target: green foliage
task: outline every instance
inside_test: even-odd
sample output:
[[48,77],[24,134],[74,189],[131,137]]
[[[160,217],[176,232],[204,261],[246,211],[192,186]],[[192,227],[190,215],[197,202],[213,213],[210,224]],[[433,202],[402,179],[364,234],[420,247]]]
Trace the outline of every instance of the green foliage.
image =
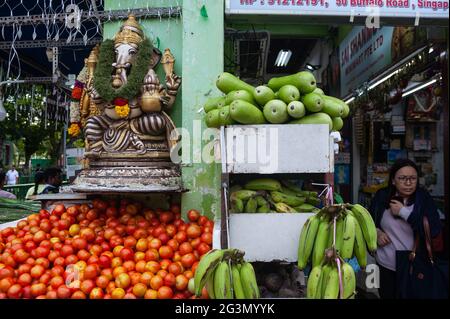
[[37,153],[54,158],[58,158],[59,143],[63,126],[59,125],[58,131],[55,127],[55,124],[49,121],[45,126],[45,113],[44,109],[45,105],[44,99],[45,95],[45,88],[41,86],[34,86],[34,94],[31,94],[33,90],[31,86],[20,86],[22,92],[16,94],[15,90],[7,91],[4,100],[4,106],[7,112],[7,117],[4,121],[0,122],[0,138],[6,139],[7,138],[14,142],[18,148],[20,154],[24,156],[26,165],[33,154]]

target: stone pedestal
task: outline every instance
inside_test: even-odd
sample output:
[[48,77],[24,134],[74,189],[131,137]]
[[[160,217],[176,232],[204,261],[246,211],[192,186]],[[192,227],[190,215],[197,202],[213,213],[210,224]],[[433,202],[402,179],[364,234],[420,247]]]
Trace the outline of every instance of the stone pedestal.
[[180,166],[169,162],[138,162],[134,163],[126,162],[127,166],[118,161],[110,166],[104,166],[104,161],[102,166],[90,165],[90,168],[82,170],[73,183],[71,188],[74,192],[91,193],[139,193],[162,192],[183,192]]

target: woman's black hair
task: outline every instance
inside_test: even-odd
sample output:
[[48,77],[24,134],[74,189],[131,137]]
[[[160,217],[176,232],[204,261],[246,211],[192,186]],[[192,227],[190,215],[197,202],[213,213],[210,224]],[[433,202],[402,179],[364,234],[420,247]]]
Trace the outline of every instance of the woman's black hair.
[[35,183],[33,195],[37,195],[38,188],[39,184],[43,184],[45,181],[45,176],[43,172],[36,172],[35,175]]
[[[393,185],[396,173],[402,168],[405,167],[411,167],[415,169],[418,175],[419,175],[419,171],[418,167],[413,161],[409,159],[403,158],[404,159],[399,159],[395,161],[393,165],[392,165],[389,173],[388,190],[389,195],[388,198],[386,205],[385,206],[387,210],[390,206],[390,202],[393,196],[395,196],[397,190],[396,189],[395,185]],[[408,206],[414,203],[415,197],[415,193],[409,198],[408,202]]]

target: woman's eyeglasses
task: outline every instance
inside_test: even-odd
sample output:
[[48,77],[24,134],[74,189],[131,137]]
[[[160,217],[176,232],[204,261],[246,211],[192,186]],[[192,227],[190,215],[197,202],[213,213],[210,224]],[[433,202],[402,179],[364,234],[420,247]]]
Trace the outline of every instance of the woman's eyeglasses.
[[397,180],[404,184],[408,183],[406,182],[413,183],[417,182],[417,176],[401,176],[397,177]]

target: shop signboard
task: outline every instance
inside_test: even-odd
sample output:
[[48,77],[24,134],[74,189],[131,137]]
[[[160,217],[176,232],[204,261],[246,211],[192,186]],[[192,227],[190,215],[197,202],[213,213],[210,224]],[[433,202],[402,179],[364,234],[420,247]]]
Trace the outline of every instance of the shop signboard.
[[346,37],[342,42],[339,47],[340,78],[341,90],[341,97],[345,96],[360,86],[372,76],[390,64],[392,60],[391,55],[393,49],[392,44],[394,27],[370,28],[362,26],[358,26],[353,28],[351,32]]
[[448,19],[449,0],[226,0],[226,7],[225,12],[228,14],[253,14],[286,15],[347,16],[367,16],[376,14],[381,17],[404,18],[419,18]]
[[68,148],[66,151],[66,162],[67,178],[73,177],[76,175],[76,171],[81,170],[82,168],[82,164],[84,152],[84,148]]

